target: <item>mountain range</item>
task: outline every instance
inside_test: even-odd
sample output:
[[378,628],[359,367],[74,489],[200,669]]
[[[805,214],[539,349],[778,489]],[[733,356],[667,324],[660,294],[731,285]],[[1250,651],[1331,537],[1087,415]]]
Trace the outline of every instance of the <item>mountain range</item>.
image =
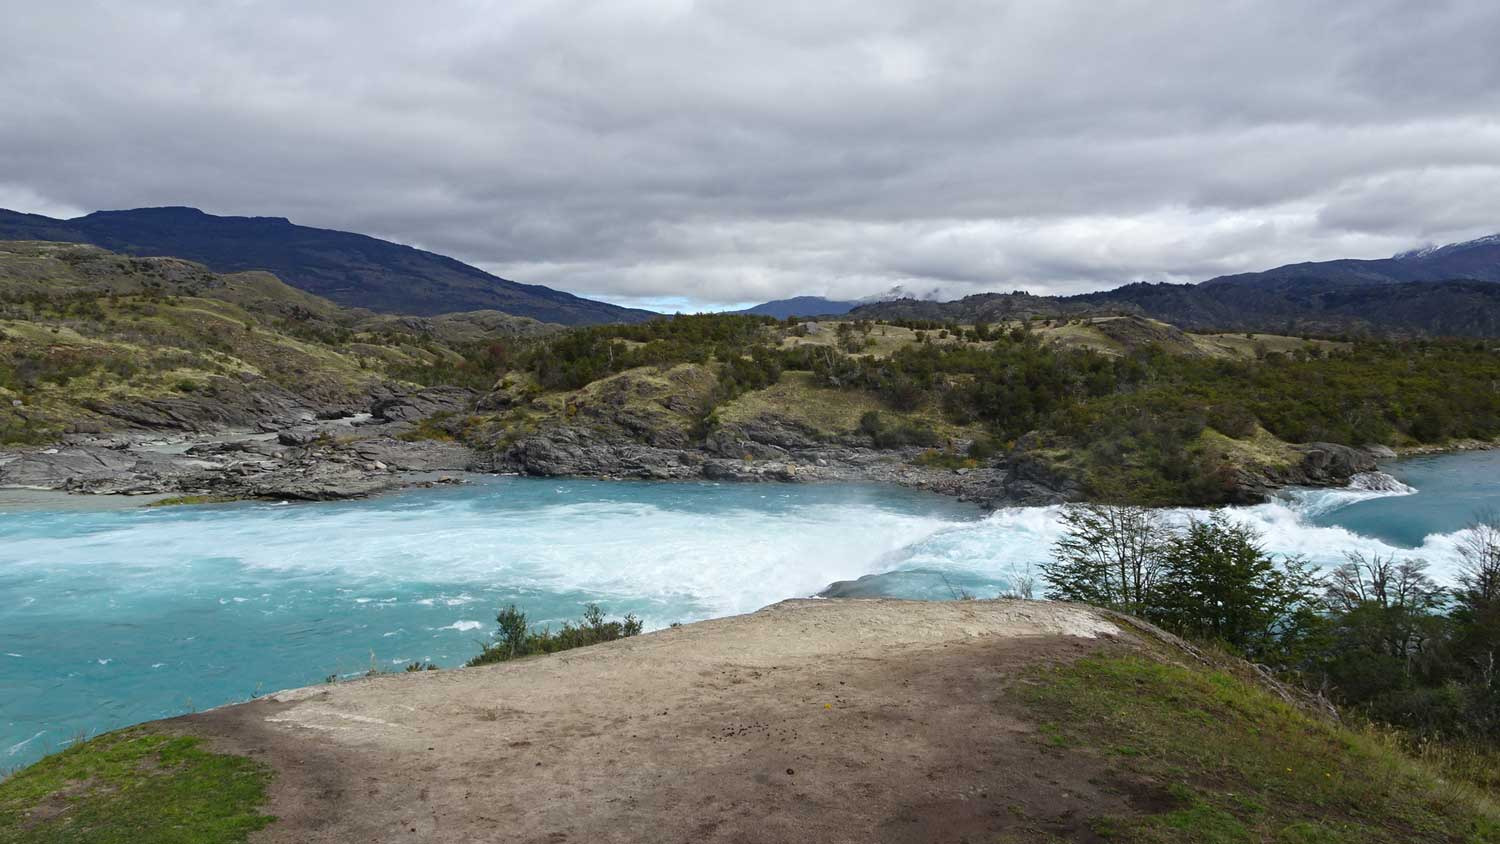
[[77,241],[140,257],[170,256],[200,262],[217,273],[268,270],[290,285],[350,307],[423,316],[465,311],[494,310],[563,325],[644,321],[658,314],[591,300],[542,286],[522,284],[499,277],[449,257],[360,234],[297,225],[282,217],[215,216],[187,206],[97,212],[67,220],[0,209],[0,240]]
[[[773,317],[853,315],[866,318],[995,321],[1021,316],[1050,317],[1128,313],[1156,318],[1189,330],[1245,330],[1333,334],[1353,330],[1469,336],[1500,336],[1500,238],[1498,234],[1469,241],[1408,251],[1380,260],[1343,259],[1289,264],[1264,271],[1221,276],[1198,284],[1134,283],[1106,291],[1064,297],[987,293],[943,303],[898,289],[872,299],[853,301],[804,296],[767,302],[742,312]],[[215,216],[186,206],[96,212],[69,220],[0,209],[0,240],[77,241],[136,256],[169,256],[197,261],[217,272],[269,270],[290,285],[349,307],[422,316],[487,309],[564,325],[634,322],[655,318],[659,314],[587,299],[546,287],[513,282],[446,256],[360,234],[297,225],[284,218]]]
[[1500,336],[1500,234],[1469,241],[1402,253],[1390,258],[1369,260],[1346,259],[1291,264],[1260,272],[1221,276],[1198,284],[1136,283],[1106,291],[1063,297],[1040,296],[1024,293],[978,294],[948,303],[907,299],[863,305],[850,312],[858,318],[919,319],[967,322],[1127,313],[1153,317],[1190,330],[1249,330],[1291,333],[1336,333],[1354,330],[1464,336]]
[[738,312],[743,314],[766,316],[782,319],[795,316],[811,317],[816,316],[834,316],[846,314],[863,303],[859,301],[849,301],[833,300],[817,296],[799,296],[786,299],[774,300]]

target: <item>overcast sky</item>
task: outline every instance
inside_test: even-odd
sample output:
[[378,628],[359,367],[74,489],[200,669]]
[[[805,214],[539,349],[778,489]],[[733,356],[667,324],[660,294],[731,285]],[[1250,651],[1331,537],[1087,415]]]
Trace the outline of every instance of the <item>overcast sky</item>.
[[1404,248],[1500,232],[1500,2],[1320,0],[963,3],[938,0],[499,2],[52,1],[4,4],[0,55],[0,207],[68,217],[102,208],[190,204],[218,214],[285,216],[304,224],[364,232],[456,256],[507,277],[631,304],[714,306],[803,294],[856,298],[894,287],[956,295],[989,290],[1084,291],[1136,280],[1194,280],[1305,259],[1384,256]]

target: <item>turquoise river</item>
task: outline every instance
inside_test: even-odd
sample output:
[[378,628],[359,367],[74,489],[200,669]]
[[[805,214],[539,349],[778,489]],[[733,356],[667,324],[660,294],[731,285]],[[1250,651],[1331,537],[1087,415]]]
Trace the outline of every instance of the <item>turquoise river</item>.
[[[758,609],[783,598],[816,595],[835,582],[850,581],[841,592],[944,600],[961,590],[983,597],[998,594],[1042,561],[1059,530],[1056,508],[1013,508],[987,514],[948,499],[891,488],[848,485],[730,485],[491,478],[456,488],[415,491],[363,501],[313,504],[255,503],[159,508],[42,494],[5,493],[0,499],[0,773],[27,763],[83,735],[376,669],[394,671],[415,660],[455,667],[477,652],[498,606],[515,601],[537,622],[557,624],[594,600],[612,614],[636,613],[651,628]],[[1231,511],[1260,530],[1268,550],[1335,565],[1347,550],[1421,556],[1441,578],[1452,577],[1455,543],[1475,513],[1500,505],[1500,451],[1413,458],[1384,467],[1408,486],[1400,491],[1293,490],[1271,503]]]

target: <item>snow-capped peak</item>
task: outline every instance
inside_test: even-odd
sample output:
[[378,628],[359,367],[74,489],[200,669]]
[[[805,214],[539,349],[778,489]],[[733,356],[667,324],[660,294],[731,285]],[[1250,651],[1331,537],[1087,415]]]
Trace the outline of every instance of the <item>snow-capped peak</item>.
[[1424,258],[1439,253],[1449,253],[1461,251],[1476,247],[1500,244],[1500,233],[1498,233],[1466,241],[1443,245],[1431,244],[1418,248],[1398,253],[1392,257],[1397,260],[1407,260]]

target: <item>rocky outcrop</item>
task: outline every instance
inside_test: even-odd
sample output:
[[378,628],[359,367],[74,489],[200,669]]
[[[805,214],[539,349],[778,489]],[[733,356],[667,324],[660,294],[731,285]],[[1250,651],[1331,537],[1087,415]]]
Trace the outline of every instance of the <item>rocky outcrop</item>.
[[1005,473],[1001,486],[1003,500],[1019,505],[1050,505],[1076,501],[1083,497],[1083,489],[1077,479],[1053,461],[1040,454],[1019,450],[1008,459]]
[[1280,488],[1291,486],[1344,486],[1357,476],[1376,471],[1378,464],[1377,453],[1368,448],[1356,448],[1330,443],[1311,443],[1290,446],[1301,459],[1287,466],[1261,465],[1236,466],[1229,468],[1228,482],[1230,489],[1227,503],[1245,505],[1263,502]]
[[709,433],[705,440],[704,450],[718,457],[740,459],[748,455],[753,459],[786,459],[792,454],[826,447],[829,443],[817,433],[794,422],[775,417],[762,417],[752,421],[722,426]]
[[[911,462],[922,449],[878,450],[869,447],[822,443],[806,439],[808,447],[788,448],[747,438],[742,431],[716,431],[702,448],[661,448],[617,435],[579,426],[561,426],[524,438],[505,451],[497,460],[494,468],[536,476],[626,478],[669,480],[698,479],[739,482],[843,482],[886,483],[926,490],[990,506],[1009,503],[1001,482],[1005,470],[997,465],[955,469],[915,465]],[[790,447],[796,441],[783,439]]]
[[0,456],[0,487],[22,487],[99,494],[208,494],[225,497],[321,500],[361,497],[480,467],[474,452],[458,443],[429,441],[407,442],[389,437],[349,440],[295,431],[281,435],[255,434],[222,439],[167,440],[118,435],[52,448],[33,449]]
[[75,432],[112,430],[198,433],[240,428],[252,428],[265,424],[284,426],[310,420],[331,410],[331,405],[323,404],[292,392],[268,380],[246,373],[233,378],[223,376],[211,378],[191,394],[140,399],[105,399],[85,400],[79,403],[100,418],[82,426],[74,425]]
[[695,452],[655,446],[620,437],[612,437],[587,428],[564,426],[521,440],[500,457],[499,465],[525,474],[544,476],[581,476],[674,479],[700,477],[703,458]]
[[1375,456],[1366,450],[1330,443],[1313,443],[1295,447],[1304,455],[1295,472],[1302,477],[1296,483],[1321,486],[1346,484],[1355,474],[1375,471],[1378,465]]
[[369,412],[374,419],[384,422],[411,422],[442,414],[454,414],[467,412],[473,407],[477,394],[468,388],[452,387],[432,387],[410,392],[400,392],[387,388],[371,404]]
[[0,460],[0,483],[6,486],[51,489],[63,489],[112,480],[123,476],[151,470],[151,462],[146,455],[126,451],[104,448],[74,446],[40,449],[9,456]]

